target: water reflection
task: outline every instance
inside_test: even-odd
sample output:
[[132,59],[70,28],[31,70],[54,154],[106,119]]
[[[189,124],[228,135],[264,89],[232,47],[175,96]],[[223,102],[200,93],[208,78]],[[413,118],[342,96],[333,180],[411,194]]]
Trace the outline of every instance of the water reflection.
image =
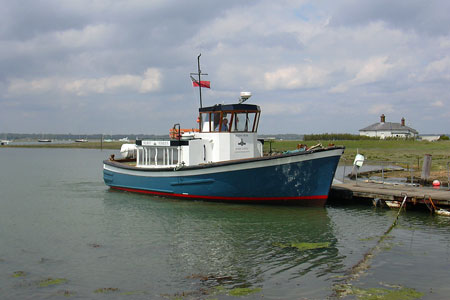
[[[26,149],[5,148],[0,151],[0,164],[4,172],[0,172],[0,246],[1,290],[3,299],[68,298],[57,291],[74,292],[74,299],[90,299],[95,298],[124,299],[123,293],[131,293],[130,299],[174,299],[175,293],[192,292],[191,296],[182,299],[231,299],[224,294],[204,296],[201,292],[219,286],[229,289],[236,286],[262,287],[262,292],[249,295],[244,299],[325,299],[332,294],[333,284],[339,281],[334,275],[341,275],[363,258],[364,254],[376,244],[379,238],[394,221],[397,211],[361,206],[349,206],[318,208],[239,205],[171,200],[121,192],[112,192],[102,183],[101,162],[106,155],[98,150]],[[448,284],[448,263],[450,259],[450,219],[423,212],[407,211],[401,213],[398,224],[371,263],[369,271],[354,284],[373,288],[380,282],[409,287],[425,293],[427,299],[447,299],[450,292]],[[279,245],[304,242],[329,242],[329,247],[303,251]],[[49,278],[65,278],[68,282],[54,287],[40,288],[36,283]],[[93,292],[102,288],[118,288],[120,292],[101,295]],[[27,273],[25,277],[12,277],[18,270]]]
[[[210,282],[210,284],[226,284],[230,286],[259,286],[278,285],[282,282],[297,282],[302,277],[317,278],[324,277],[324,280],[343,269],[342,258],[335,246],[336,242],[326,208],[285,207],[277,206],[258,206],[173,200],[138,195],[113,191],[108,191],[104,197],[106,220],[110,229],[124,237],[132,234],[134,243],[146,244],[146,239],[157,245],[147,255],[157,255],[159,261],[163,261],[170,276],[164,280],[179,284],[187,283],[193,275],[227,278],[226,282]],[[302,251],[292,247],[280,247],[279,244],[329,242],[328,247]]]
[[[398,211],[378,208],[364,208],[360,206],[348,206],[337,208],[329,207],[328,209],[333,229],[338,242],[336,246],[341,254],[346,256],[344,263],[349,269],[354,266],[376,246],[376,250],[371,253],[375,254],[367,261],[368,265],[366,269],[358,273],[358,279],[348,283],[363,288],[379,288],[386,284],[393,286],[402,286],[415,289],[425,294],[432,289],[433,295],[427,295],[427,299],[440,299],[449,292],[446,283],[448,270],[447,266],[450,256],[450,243],[449,220],[418,211],[407,211],[401,213],[396,227],[379,243],[381,238],[394,221]],[[338,277],[334,283],[341,283]],[[424,275],[428,279],[423,281]]]

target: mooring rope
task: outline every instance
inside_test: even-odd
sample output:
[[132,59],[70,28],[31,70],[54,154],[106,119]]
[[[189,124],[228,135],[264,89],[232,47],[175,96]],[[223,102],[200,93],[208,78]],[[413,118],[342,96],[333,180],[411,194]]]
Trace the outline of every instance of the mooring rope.
[[436,211],[438,210],[438,209],[433,202],[431,196],[429,196],[429,200],[435,212]]
[[384,233],[373,247],[366,252],[361,260],[349,269],[348,274],[344,280],[342,284],[337,285],[334,289],[334,293],[332,296],[340,298],[348,294],[348,289],[350,286],[350,282],[351,282],[363,275],[366,270],[370,267],[370,261],[377,253],[381,249],[380,244],[385,240],[387,236],[393,229],[397,224],[398,219],[401,212],[405,203],[406,203],[407,195],[405,195],[395,219],[393,223]]

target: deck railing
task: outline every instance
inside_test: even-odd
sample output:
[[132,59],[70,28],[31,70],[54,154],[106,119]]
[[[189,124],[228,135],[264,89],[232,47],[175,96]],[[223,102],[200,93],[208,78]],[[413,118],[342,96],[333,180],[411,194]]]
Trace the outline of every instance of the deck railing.
[[176,166],[180,160],[180,156],[181,152],[179,151],[178,147],[162,146],[138,146],[137,149],[137,154],[136,159],[138,167],[144,167],[149,166],[154,167],[158,167]]

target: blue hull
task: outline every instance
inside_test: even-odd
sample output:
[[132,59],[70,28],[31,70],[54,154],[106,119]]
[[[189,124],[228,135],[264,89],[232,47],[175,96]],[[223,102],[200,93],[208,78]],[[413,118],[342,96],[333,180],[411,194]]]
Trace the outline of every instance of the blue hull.
[[279,203],[292,203],[308,205],[324,205],[328,197],[329,191],[343,148],[334,148],[313,152],[301,153],[259,158],[237,162],[216,163],[204,166],[186,167],[179,170],[167,169],[157,170],[132,167],[113,161],[104,161],[104,180],[106,184],[113,188],[127,191],[144,193],[162,196],[191,199],[221,201]]

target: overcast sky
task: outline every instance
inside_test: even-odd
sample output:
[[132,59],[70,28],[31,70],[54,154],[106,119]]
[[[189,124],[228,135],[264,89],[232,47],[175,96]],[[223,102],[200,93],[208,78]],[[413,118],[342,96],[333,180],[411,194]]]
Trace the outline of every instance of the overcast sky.
[[236,102],[241,91],[250,91],[253,95],[249,102],[260,105],[262,112],[259,132],[264,134],[287,133],[358,133],[359,129],[379,121],[379,115],[386,114],[386,121],[397,122],[404,116],[407,125],[422,133],[450,133],[450,0],[386,0],[245,1],[239,0],[216,1],[132,0],[64,0],[18,1],[0,0],[0,132],[33,133],[126,133],[167,134],[174,123],[180,123],[183,128],[195,127],[199,104],[198,90],[193,88],[188,74],[197,70],[197,55],[201,53],[202,71],[209,74],[206,79],[211,81],[211,90],[203,89],[204,106]]

